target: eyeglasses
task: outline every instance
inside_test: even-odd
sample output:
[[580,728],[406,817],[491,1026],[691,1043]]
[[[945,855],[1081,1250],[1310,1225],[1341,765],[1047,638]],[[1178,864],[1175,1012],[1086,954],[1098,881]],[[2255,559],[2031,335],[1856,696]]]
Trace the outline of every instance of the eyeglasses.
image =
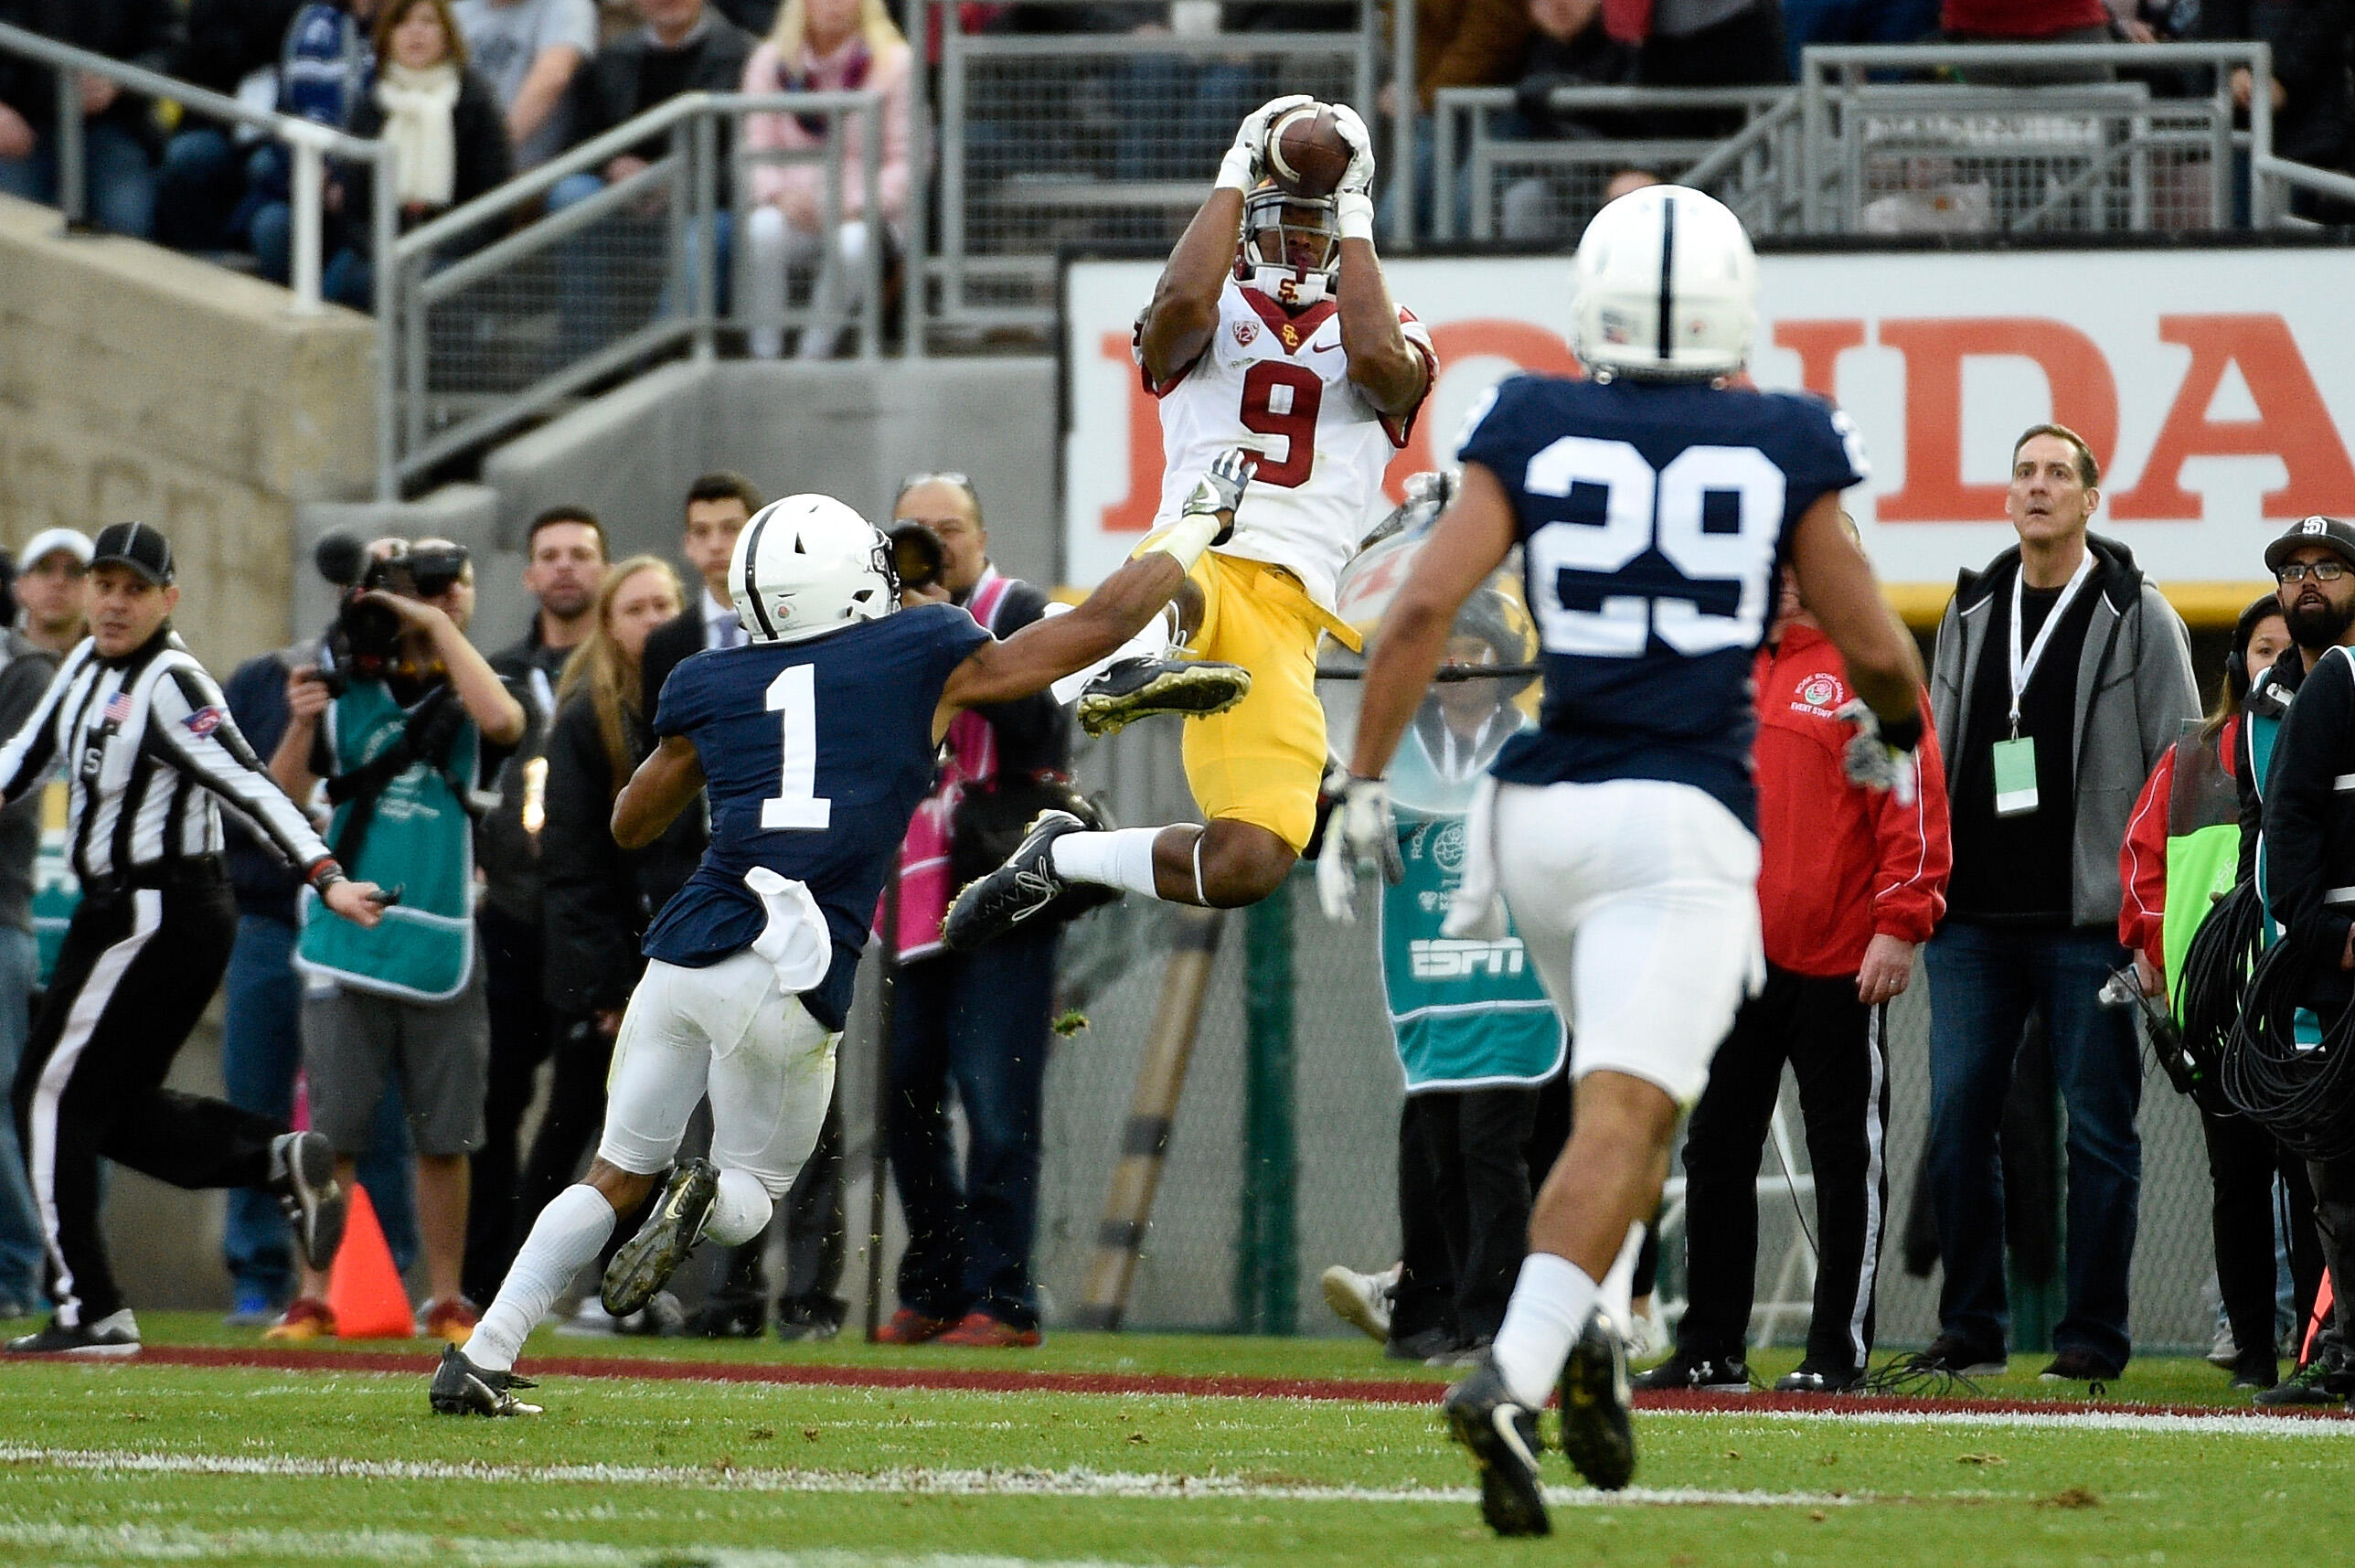
[[2312,562],[2291,562],[2278,569],[2275,574],[2278,582],[2285,585],[2294,584],[2309,576],[2318,583],[2336,582],[2350,570],[2345,563],[2334,560]]

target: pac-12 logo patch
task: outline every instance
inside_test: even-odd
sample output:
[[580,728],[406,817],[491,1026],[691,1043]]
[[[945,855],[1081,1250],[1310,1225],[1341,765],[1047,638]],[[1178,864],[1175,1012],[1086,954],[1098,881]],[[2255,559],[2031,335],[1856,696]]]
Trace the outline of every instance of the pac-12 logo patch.
[[1239,346],[1247,347],[1254,341],[1259,330],[1255,323],[1248,320],[1238,320],[1233,325],[1233,332]]
[[208,736],[215,731],[223,720],[224,715],[218,707],[208,706],[191,712],[181,721],[197,737]]

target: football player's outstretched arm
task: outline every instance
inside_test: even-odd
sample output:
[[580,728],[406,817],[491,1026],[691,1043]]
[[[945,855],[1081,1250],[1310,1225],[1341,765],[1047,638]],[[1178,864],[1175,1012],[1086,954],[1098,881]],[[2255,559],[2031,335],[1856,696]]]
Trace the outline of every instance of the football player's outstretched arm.
[[634,772],[615,800],[610,825],[616,843],[624,849],[641,848],[657,837],[704,787],[704,775],[694,744],[682,735],[666,736]]
[[1382,415],[1402,419],[1423,400],[1430,371],[1424,357],[1404,336],[1372,243],[1373,208],[1369,190],[1375,169],[1370,139],[1359,117],[1345,104],[1333,109],[1337,127],[1353,152],[1337,191],[1337,219],[1341,236],[1337,299],[1340,334],[1349,379]]
[[1144,371],[1156,388],[1164,387],[1203,353],[1218,325],[1220,293],[1236,263],[1245,196],[1261,182],[1267,131],[1273,120],[1292,108],[1313,101],[1306,94],[1276,98],[1246,117],[1222,162],[1211,194],[1189,223],[1169,258],[1137,331]]
[[1512,505],[1499,480],[1484,464],[1465,464],[1461,490],[1423,546],[1370,641],[1370,655],[1362,680],[1356,746],[1348,764],[1351,776],[1369,780],[1382,776],[1402,733],[1424,699],[1462,604],[1506,558],[1517,538]]
[[1902,723],[1917,714],[1917,692],[1925,679],[1915,642],[1883,600],[1870,563],[1840,525],[1838,496],[1828,494],[1818,498],[1801,517],[1791,537],[1789,552],[1803,603],[1840,653],[1858,694],[1885,725]]
[[1204,549],[1226,538],[1257,455],[1237,447],[1220,455],[1191,493],[1177,522],[1158,533],[1074,610],[1035,622],[1004,641],[985,643],[952,671],[934,717],[934,739],[943,736],[957,710],[1028,696],[1116,652],[1168,603]]

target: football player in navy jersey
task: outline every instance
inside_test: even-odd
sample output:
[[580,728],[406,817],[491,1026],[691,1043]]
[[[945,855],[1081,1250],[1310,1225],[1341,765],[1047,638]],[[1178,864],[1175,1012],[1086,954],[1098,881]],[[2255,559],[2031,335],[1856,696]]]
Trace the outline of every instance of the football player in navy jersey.
[[664,684],[654,725],[660,742],[616,798],[612,830],[625,849],[647,843],[709,786],[711,839],[698,869],[658,913],[643,944],[649,964],[620,1026],[602,1140],[587,1176],[547,1205],[465,1349],[448,1348],[429,1390],[435,1413],[506,1415],[537,1412],[515,1397],[514,1359],[526,1336],[578,1269],[602,1251],[620,1215],[642,1203],[671,1165],[693,1108],[709,1093],[713,1117],[711,1157],[674,1169],[643,1229],[614,1253],[600,1294],[616,1318],[641,1308],[704,1235],[731,1247],[759,1233],[812,1149],[831,1093],[836,1050],[876,901],[914,808],[932,787],[937,745],[957,711],[1028,695],[1116,650],[1169,601],[1201,552],[1226,535],[1254,457],[1234,449],[1213,462],[1179,517],[1079,607],[996,642],[963,609],[936,602],[900,609],[889,539],[847,507],[825,496],[798,495],[766,507],[743,527],[729,569],[733,600],[750,642],[685,659]]
[[1701,192],[1657,186],[1620,197],[1593,219],[1575,256],[1577,348],[1592,379],[1515,377],[1473,411],[1462,445],[1463,487],[1376,633],[1351,771],[1337,818],[1337,848],[1366,875],[1396,844],[1382,773],[1427,687],[1460,603],[1520,545],[1528,602],[1540,632],[1544,688],[1540,726],[1508,741],[1467,820],[1465,875],[1445,930],[1451,937],[1503,933],[1500,891],[1548,993],[1571,1021],[1577,1098],[1573,1136],[1549,1175],[1529,1222],[1529,1251],[1489,1358],[1448,1394],[1447,1417],[1481,1471],[1483,1516],[1501,1534],[1544,1534],[1536,1417],[1560,1376],[1562,1448],[1591,1484],[1624,1488],[1635,1467],[1621,1339],[1597,1307],[1603,1281],[1657,1204],[1678,1117],[1697,1099],[1740,1000],[1763,974],[1751,759],[1754,716],[1749,677],[1785,560],[1861,693],[1845,763],[1851,777],[1874,787],[1910,789],[1920,665],[1913,641],[1881,602],[1869,564],[1839,528],[1839,492],[1867,475],[1854,428],[1821,399],[1729,385],[1746,362],[1755,315],[1756,262],[1738,219]]

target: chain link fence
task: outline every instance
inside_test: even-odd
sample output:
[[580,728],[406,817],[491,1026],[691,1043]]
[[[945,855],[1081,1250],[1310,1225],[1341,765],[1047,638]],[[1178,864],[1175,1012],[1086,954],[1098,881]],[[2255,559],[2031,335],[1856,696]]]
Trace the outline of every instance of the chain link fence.
[[[1374,924],[1328,925],[1305,869],[1258,911],[1232,913],[1224,923],[1194,1051],[1124,1321],[1135,1329],[1345,1332],[1321,1302],[1316,1275],[1335,1262],[1371,1272],[1397,1257],[1396,1148],[1401,1083],[1385,1011]],[[1036,1266],[1054,1322],[1070,1322],[1093,1251],[1169,949],[1169,912],[1133,898],[1077,923],[1065,938],[1064,998],[1087,1015],[1087,1029],[1058,1046],[1047,1077],[1046,1147]],[[2207,1347],[2214,1329],[2208,1178],[2197,1116],[2155,1071],[2147,1074],[2141,1114],[2143,1182],[2132,1286],[2131,1333],[2143,1352]],[[1908,1273],[1913,1211],[1928,1121],[1928,986],[1917,968],[1913,983],[1891,1008],[1889,1053],[1892,1111],[1887,1147],[1891,1194],[1879,1296],[1881,1341],[1888,1347],[1921,1346],[1936,1334],[1936,1275]],[[1810,1198],[1790,1200],[1772,1147],[1763,1155],[1757,1286],[1760,1317],[1786,1346],[1804,1339],[1810,1269],[1797,1212],[1815,1224]],[[1127,824],[1188,818],[1173,726],[1144,726],[1094,747],[1081,759],[1082,778],[1119,803]],[[2015,1337],[2030,1348],[2059,1317],[2060,1284],[2033,1243],[2014,1253]],[[1282,1041],[1254,1039],[1252,981],[1288,973],[1289,1030]],[[1272,1059],[1288,1092],[1289,1128],[1275,1136],[1252,1120],[1252,1080]],[[1810,1175],[1795,1094],[1786,1078],[1784,1107],[1796,1177]],[[1672,1314],[1684,1285],[1674,1230],[1664,1251],[1661,1300]],[[2060,1163],[2056,1112],[2051,1162]]]

